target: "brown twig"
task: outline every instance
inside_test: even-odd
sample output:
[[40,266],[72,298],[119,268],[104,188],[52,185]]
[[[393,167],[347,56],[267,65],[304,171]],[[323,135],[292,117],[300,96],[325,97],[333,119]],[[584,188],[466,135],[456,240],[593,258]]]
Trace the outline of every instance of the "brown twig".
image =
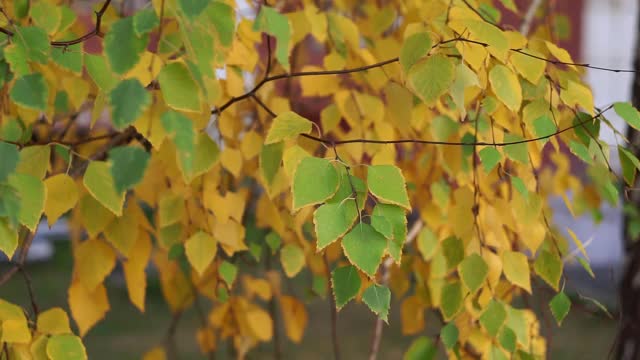
[[331,332],[334,357],[335,360],[340,360],[340,353],[338,333],[337,320],[337,313],[335,299],[333,295],[333,286],[331,280],[331,273],[327,256],[326,251],[323,257],[324,262],[327,273],[327,277],[329,288],[329,304],[331,316]]
[[[376,360],[383,332],[383,320],[378,317],[376,319],[372,341],[370,349],[369,360]],[[418,219],[412,226],[407,235],[404,245],[405,246],[413,242],[424,226],[423,220]],[[389,283],[390,273],[389,269],[393,263],[393,259],[389,256],[384,262],[381,268],[381,277],[380,284],[385,286]]]

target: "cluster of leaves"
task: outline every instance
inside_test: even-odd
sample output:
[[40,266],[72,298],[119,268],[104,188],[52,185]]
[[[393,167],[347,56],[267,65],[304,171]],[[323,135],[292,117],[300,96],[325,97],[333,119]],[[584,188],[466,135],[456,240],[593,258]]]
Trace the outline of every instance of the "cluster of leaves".
[[[540,280],[559,292],[549,305],[560,323],[571,307],[561,282],[564,262],[575,257],[591,273],[581,240],[568,231],[582,254],[572,254],[562,230],[553,226],[547,198],[562,195],[571,213],[598,212],[601,201],[618,202],[618,180],[609,167],[609,145],[597,139],[600,125],[609,121],[594,106],[591,91],[581,80],[582,67],[574,63],[567,51],[554,44],[543,25],[529,36],[497,26],[501,10],[489,1],[455,0],[372,2],[336,1],[333,7],[321,10],[311,1],[298,1],[299,7],[255,6],[255,18],[240,16],[235,1],[155,0],[131,14],[120,14],[108,1],[98,5],[96,22],[87,27],[70,7],[54,0],[8,2],[0,15],[2,110],[0,125],[0,250],[10,258],[19,250],[19,268],[43,213],[50,225],[67,216],[75,261],[68,296],[69,310],[82,337],[110,311],[104,280],[120,262],[131,302],[144,312],[148,265],[156,267],[165,299],[177,317],[190,306],[212,305],[196,335],[204,354],[214,352],[223,341],[231,341],[238,357],[274,337],[276,317],[283,317],[288,339],[300,343],[308,320],[304,300],[286,294],[283,276],[269,260],[278,255],[286,279],[308,271],[312,293],[330,298],[338,310],[354,299],[365,303],[379,318],[387,322],[392,296],[399,301],[404,336],[423,332],[425,311],[435,311],[446,324],[439,338],[450,356],[481,355],[495,359],[543,356],[546,345],[533,310],[512,306],[513,298],[532,291],[532,281]],[[87,357],[79,337],[72,334],[66,312],[59,307],[31,316],[21,308],[0,300],[1,344],[17,358],[67,359]],[[619,145],[624,180],[632,185],[640,161]],[[434,354],[433,340],[419,336],[407,352],[408,359]],[[640,128],[639,112],[624,102],[611,107],[633,127]],[[586,164],[585,178],[571,169],[573,155]],[[502,11],[520,12],[511,1],[501,0]],[[255,86],[247,91],[246,74],[259,76]],[[147,354],[151,358],[165,354],[160,346]],[[304,110],[312,98],[323,107]],[[280,313],[266,309],[267,303],[279,304]],[[408,231],[407,213],[412,212],[412,230]]]

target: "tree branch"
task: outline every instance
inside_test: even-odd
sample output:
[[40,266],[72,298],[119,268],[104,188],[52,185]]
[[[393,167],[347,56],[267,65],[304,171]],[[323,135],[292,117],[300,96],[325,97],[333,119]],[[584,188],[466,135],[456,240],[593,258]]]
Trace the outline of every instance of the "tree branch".
[[[369,360],[376,360],[382,336],[383,328],[383,320],[377,316],[374,328],[374,332],[371,345]],[[422,220],[418,219],[412,226],[408,234],[403,246],[410,244],[417,237],[424,225]],[[381,277],[380,284],[385,286],[389,283],[390,274],[389,269],[393,263],[393,259],[391,257],[387,257],[384,262],[381,269]]]
[[520,30],[523,36],[527,37],[529,33],[535,14],[537,10],[541,5],[543,0],[532,0],[532,1],[525,14],[523,21],[521,25]]
[[[53,41],[49,44],[54,47],[67,47],[76,44],[81,43],[95,36],[102,36],[101,29],[101,24],[102,18],[112,0],[106,0],[103,4],[99,11],[95,12],[96,18],[96,23],[93,30],[77,38],[69,40],[63,41]],[[3,27],[0,27],[0,32],[12,37],[14,36],[14,32]]]

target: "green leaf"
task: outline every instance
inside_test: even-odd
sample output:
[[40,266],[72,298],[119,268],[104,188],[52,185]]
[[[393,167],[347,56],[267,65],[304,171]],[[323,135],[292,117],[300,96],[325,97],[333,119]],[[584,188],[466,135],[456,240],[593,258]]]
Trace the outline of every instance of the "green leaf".
[[44,209],[45,198],[46,196],[44,184],[41,179],[29,175],[16,173],[11,175],[9,178],[9,184],[17,190],[18,197],[20,200],[20,209],[17,217],[20,222],[32,231],[35,231],[40,221],[41,216]]
[[626,102],[616,102],[613,106],[616,113],[621,117],[632,127],[637,130],[640,130],[640,114],[630,103]]
[[111,174],[114,180],[114,184],[116,192],[120,193],[132,188],[142,180],[147,167],[150,156],[147,152],[140,148],[129,146],[125,146],[115,148],[109,151],[109,157],[111,164]]
[[275,254],[280,247],[282,240],[280,236],[275,232],[271,231],[270,233],[266,235],[265,240],[267,244],[271,250],[272,254]]
[[324,299],[326,295],[328,287],[328,281],[326,277],[324,276],[318,275],[314,275],[312,281],[312,291],[317,295]]
[[23,76],[17,79],[10,91],[10,97],[13,102],[25,108],[42,111],[45,111],[47,106],[48,92],[48,86],[42,74],[40,72]]
[[290,279],[296,275],[301,271],[305,264],[305,258],[304,251],[297,245],[291,243],[285,245],[280,252],[280,259],[285,273]]
[[174,109],[189,112],[200,112],[202,105],[202,95],[199,87],[191,73],[185,64],[180,62],[173,62],[165,66],[158,75],[158,79],[161,89],[163,97],[168,106]]
[[12,229],[8,222],[6,218],[0,218],[0,250],[6,254],[9,259],[11,259],[18,245],[18,235],[16,230]]
[[593,160],[590,154],[588,149],[584,144],[571,140],[569,143],[569,147],[571,152],[585,162],[585,163],[590,164],[594,161]]
[[0,218],[8,218],[8,222],[11,226],[16,227],[19,223],[18,219],[18,215],[20,211],[20,199],[18,196],[17,190],[5,183],[6,184],[0,184]]
[[522,101],[522,90],[518,78],[510,69],[503,65],[497,63],[491,70],[489,74],[489,79],[492,88],[497,98],[511,110],[517,112],[520,108]]
[[525,198],[527,198],[529,194],[528,190],[523,180],[520,178],[516,176],[511,176],[511,183],[514,188]]
[[184,14],[188,19],[193,20],[206,8],[209,1],[207,0],[177,0],[178,7]]
[[23,148],[20,152],[20,160],[15,172],[31,175],[39,179],[44,179],[50,164],[50,156],[51,150],[49,145],[36,145]]
[[235,280],[238,272],[237,266],[225,260],[219,265],[218,271],[221,277],[225,282],[230,289]]
[[15,28],[15,34],[12,38],[16,45],[22,49],[28,60],[30,60],[41,64],[45,64],[49,61],[50,47],[49,38],[45,30],[39,27],[29,26],[22,27],[17,25]]
[[[533,127],[535,135],[538,137],[548,136],[556,133],[558,129],[555,124],[548,115],[544,115],[539,117],[533,121]],[[545,139],[542,141],[546,141],[549,139]]]
[[368,167],[367,178],[367,182],[370,192],[381,202],[400,206],[410,211],[411,207],[407,193],[405,181],[400,169],[393,165],[373,165]]
[[392,225],[384,216],[378,215],[374,215],[370,216],[371,222],[370,222],[374,229],[384,236],[385,238],[389,239],[393,239],[393,229]]
[[344,237],[342,241],[342,246],[345,254],[351,263],[371,277],[375,276],[385,250],[388,241],[370,225],[363,223],[359,223],[348,233]]
[[71,334],[61,334],[50,337],[46,346],[46,352],[50,360],[86,360],[87,358],[86,350],[79,337]]
[[446,348],[450,350],[454,347],[458,340],[459,335],[459,331],[454,322],[448,322],[441,330],[440,336],[442,341]]
[[275,37],[277,42],[275,56],[282,66],[288,71],[290,70],[289,55],[289,50],[292,30],[287,17],[281,14],[274,8],[267,6],[261,6],[253,27],[255,31],[263,31]]
[[151,103],[151,96],[140,83],[136,78],[132,78],[121,81],[110,93],[108,98],[112,106],[112,121],[116,129],[122,130],[134,122],[137,118],[141,116],[146,109]]
[[488,173],[502,160],[502,156],[500,152],[496,148],[492,147],[485,147],[479,151],[478,154],[480,158],[484,168],[485,172]]
[[111,175],[111,172],[109,164],[105,162],[95,161],[91,161],[84,175],[83,182],[89,192],[98,202],[117,216],[121,216],[125,197],[125,193],[119,193],[115,190],[114,181]]
[[383,320],[388,324],[388,315],[390,306],[390,302],[391,294],[389,289],[385,286],[376,284],[372,284],[363,292],[362,299],[372,312],[379,316],[379,318]]
[[405,74],[406,74],[413,65],[430,51],[432,46],[432,42],[431,38],[427,32],[420,32],[411,35],[404,40],[400,52],[399,61]]
[[438,115],[432,120],[430,130],[432,135],[436,141],[447,141],[451,135],[456,134],[460,128],[460,124],[449,117],[444,115]]
[[403,356],[403,360],[430,360],[434,359],[437,353],[437,348],[431,339],[425,336],[421,336],[414,340],[407,351]]
[[455,317],[461,309],[463,304],[463,299],[462,286],[459,281],[455,281],[447,284],[442,288],[441,297],[440,303],[441,305],[440,309],[445,321],[449,321]]
[[372,225],[374,225],[373,221],[373,217],[383,217],[392,225],[393,236],[387,238],[387,252],[394,260],[398,264],[400,263],[404,244],[406,240],[407,232],[407,221],[405,212],[401,207],[393,205],[378,203],[374,208],[372,214]]
[[221,1],[210,2],[210,4],[205,11],[209,21],[213,26],[217,34],[219,42],[225,47],[230,47],[233,42],[235,31],[236,21],[236,17],[234,12],[234,8]]
[[[189,167],[189,164],[184,164],[180,163],[180,167],[186,175],[186,179],[190,181],[196,177],[209,171],[219,159],[220,151],[216,142],[205,132],[201,132],[197,137],[197,139],[193,153],[192,168],[190,172],[184,170],[185,165]],[[184,157],[182,155],[180,159],[181,161]]]
[[51,53],[53,61],[62,68],[66,70],[70,71],[76,74],[81,74],[83,66],[83,53],[82,44],[76,44],[65,47],[56,47],[52,48]]
[[455,236],[451,236],[442,241],[441,247],[447,264],[447,269],[451,269],[457,266],[461,263],[465,256],[464,251],[464,245],[463,240]]
[[559,292],[559,293],[555,295],[551,301],[549,302],[549,306],[552,314],[556,320],[559,326],[561,325],[563,320],[568,314],[570,310],[571,306],[571,301],[567,295],[563,292]]
[[87,71],[95,83],[101,91],[106,92],[110,91],[115,86],[118,81],[118,77],[113,74],[108,64],[103,56],[97,55],[85,54],[85,63]]
[[16,169],[19,161],[20,155],[17,146],[4,142],[0,141],[0,159],[3,159],[0,162],[0,183],[5,181],[11,173],[13,173]]
[[635,181],[636,174],[636,170],[640,170],[640,162],[635,155],[623,147],[618,145],[619,160],[620,159],[623,175],[624,180],[629,186],[633,186]]
[[336,306],[338,310],[340,309],[358,294],[361,284],[361,280],[357,269],[351,265],[342,267],[332,270],[331,279]]
[[344,166],[339,166],[340,182],[337,192],[329,199],[325,202],[333,204],[343,204],[348,201],[354,204],[353,197],[353,191],[355,190],[359,208],[364,208],[367,195],[367,187],[362,179],[348,174]]
[[487,307],[480,317],[479,320],[480,323],[485,329],[490,336],[495,337],[497,336],[501,328],[505,322],[507,317],[507,313],[503,305],[499,302],[495,300],[491,300]]
[[519,143],[504,146],[504,151],[507,156],[511,159],[519,162],[526,165],[529,163],[529,156],[526,143],[522,142],[524,139],[518,135],[507,133],[504,137],[504,143],[510,143],[521,142]]
[[[15,44],[4,47],[4,57],[6,61],[10,66],[11,71],[13,71],[14,75],[18,77],[23,76],[31,72],[25,49]],[[6,67],[4,70],[6,71]]]
[[55,33],[59,26],[61,22],[61,18],[62,16],[60,7],[48,2],[37,2],[32,4],[30,8],[30,15],[34,23],[39,27],[43,28],[47,33],[51,34]]
[[559,286],[559,284],[563,269],[563,264],[559,256],[546,250],[542,250],[536,259],[534,265],[534,269],[539,276],[553,288],[557,291]]
[[452,61],[443,55],[438,54],[430,56],[425,59],[420,61],[412,66],[407,76],[409,85],[414,92],[426,103],[430,104],[447,92],[453,83],[455,76],[455,67]]
[[463,284],[473,293],[480,289],[487,277],[489,268],[484,259],[478,254],[474,253],[466,257],[458,266],[458,272]]
[[297,114],[291,111],[287,111],[278,115],[273,121],[266,138],[265,144],[270,144],[284,140],[294,138],[299,134],[307,134],[311,132],[312,122]]
[[259,163],[261,174],[267,185],[271,185],[280,167],[282,159],[284,147],[284,143],[279,142],[273,144],[263,145],[260,155]]
[[358,214],[354,202],[346,199],[344,203],[326,203],[319,207],[314,213],[313,221],[315,226],[315,230],[317,238],[317,251],[321,250],[338,239],[346,234],[358,217]]
[[182,258],[182,257],[185,253],[185,248],[183,244],[181,243],[176,243],[170,246],[168,253],[168,259],[171,261],[177,261]]
[[148,40],[148,35],[137,37],[134,28],[134,17],[125,17],[114,22],[104,38],[104,51],[113,71],[120,75],[124,74],[135,66],[140,60],[140,56],[147,46]]
[[133,17],[133,26],[135,34],[139,37],[149,33],[159,25],[159,20],[154,9],[152,8],[148,8],[137,11]]
[[292,187],[293,199],[293,211],[297,210],[305,206],[317,204],[323,202],[331,197],[337,192],[339,184],[339,174],[330,160],[313,157],[306,157],[301,160],[293,174],[293,183]]
[[503,326],[499,334],[498,335],[498,339],[501,346],[506,350],[512,354],[516,349],[517,343],[517,338],[515,333],[512,329],[507,326]]
[[181,168],[184,174],[189,174],[193,172],[194,164],[195,131],[191,119],[180,113],[170,110],[162,115],[161,119],[163,126],[174,142],[178,151],[178,159],[181,165]]

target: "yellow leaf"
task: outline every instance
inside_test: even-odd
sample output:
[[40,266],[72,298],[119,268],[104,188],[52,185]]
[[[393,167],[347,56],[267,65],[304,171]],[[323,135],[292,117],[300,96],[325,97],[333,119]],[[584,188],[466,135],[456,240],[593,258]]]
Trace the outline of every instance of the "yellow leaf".
[[589,257],[583,244],[578,238],[577,236],[571,229],[567,228],[567,230],[574,243],[576,246],[587,260],[589,260]]
[[[510,59],[514,66],[516,71],[533,84],[537,84],[544,73],[547,63],[544,61],[517,52],[513,52]],[[542,57],[542,54],[532,49],[525,49],[522,51],[535,56]]]
[[239,176],[242,169],[243,161],[242,157],[242,153],[240,150],[228,147],[222,151],[220,159],[222,166],[226,169],[237,178]]
[[134,78],[138,79],[142,85],[146,86],[154,79],[156,78],[160,71],[162,67],[162,60],[156,55],[146,50],[141,56],[139,62],[130,70],[124,75],[123,79]]
[[26,318],[22,308],[14,304],[8,302],[0,298],[0,322],[7,320],[22,320],[26,322]]
[[519,252],[509,251],[505,251],[502,255],[503,269],[505,276],[511,283],[524,289],[529,293],[531,293],[530,277],[530,271],[528,261],[526,256]]
[[0,342],[12,343],[27,344],[31,342],[31,333],[27,324],[26,319],[21,320],[11,319],[2,322],[2,335],[0,339]]
[[46,188],[47,197],[45,202],[44,211],[48,221],[49,226],[52,226],[58,219],[62,215],[75,206],[78,200],[78,192],[76,184],[71,177],[65,174],[60,174],[47,178],[44,183]]
[[[310,76],[300,77],[300,83],[302,90],[302,94],[304,97],[319,96],[328,96],[333,94],[340,89],[339,79],[331,76],[322,76],[318,77]],[[300,70],[305,72],[326,70],[318,66],[306,65]]]
[[594,102],[592,93],[589,88],[583,85],[573,81],[568,81],[567,89],[561,89],[560,97],[565,104],[572,107],[576,106],[580,106],[587,112],[592,115],[594,114]]
[[82,220],[82,222],[86,230],[90,237],[95,237],[111,222],[114,217],[113,213],[99,203],[94,197],[88,194],[80,199],[78,206],[78,211]]
[[271,286],[269,282],[263,279],[258,278],[254,278],[246,274],[243,278],[243,285],[248,297],[251,298],[254,294],[258,295],[261,299],[266,301],[271,299],[272,295]]
[[128,292],[130,300],[142,313],[145,309],[146,277],[146,269],[151,253],[151,241],[147,232],[141,232],[141,236],[139,236],[136,242],[129,252],[129,257],[123,264],[124,273]]
[[110,246],[109,246],[102,241],[97,239],[90,239],[81,243],[77,248],[75,252],[75,272],[83,286],[90,292],[96,289],[112,271],[115,266],[116,259],[116,255]]
[[18,245],[18,237],[17,230],[12,229],[8,223],[8,219],[0,218],[0,250],[6,254],[8,258],[12,258],[15,251]]
[[143,359],[144,360],[166,360],[167,358],[165,351],[163,347],[155,347],[149,351],[144,354]]
[[261,135],[254,131],[250,131],[245,133],[242,139],[241,147],[240,147],[243,156],[246,160],[250,160],[259,154],[262,148],[263,140]]
[[69,325],[69,320],[66,312],[62,308],[56,307],[39,314],[37,320],[37,330],[42,333],[56,335],[54,334],[59,334],[72,333]]
[[251,305],[247,308],[245,313],[249,327],[254,336],[259,340],[265,342],[271,340],[272,336],[272,320],[268,313],[262,309],[254,305]]
[[216,223],[213,235],[216,238],[227,255],[231,256],[236,252],[248,249],[244,241],[245,235],[245,227],[233,220],[222,223]]
[[185,251],[187,258],[199,275],[202,275],[206,269],[211,263],[215,256],[217,251],[217,241],[209,234],[203,231],[199,231],[188,239],[185,244]]
[[199,346],[202,353],[206,354],[211,352],[216,349],[216,339],[215,334],[211,328],[207,327],[208,328],[199,328],[196,335]]
[[170,193],[166,193],[159,199],[158,222],[159,226],[163,227],[174,224],[181,221],[184,215],[185,209],[184,205],[185,199],[181,195],[177,194]]
[[48,145],[29,146],[20,151],[20,159],[16,171],[18,173],[30,175],[42,180],[45,176],[49,166],[50,156],[50,148]]
[[280,296],[280,303],[283,316],[286,333],[288,338],[295,343],[300,343],[302,339],[308,320],[308,315],[304,304],[297,299],[291,296]]
[[135,216],[130,216],[128,209],[123,216],[116,218],[108,225],[104,231],[104,234],[108,241],[119,251],[128,258],[130,249],[135,243],[138,237],[139,231],[138,225]]
[[404,299],[401,305],[402,335],[413,335],[418,333],[423,330],[425,325],[424,316],[424,305],[418,296],[413,295]]
[[295,138],[298,134],[307,134],[311,132],[312,122],[297,114],[291,111],[288,111],[281,113],[274,119],[266,137],[265,144],[270,144],[284,140]]
[[105,287],[101,283],[94,291],[89,291],[78,281],[74,281],[69,288],[68,293],[68,300],[71,313],[79,329],[81,337],[83,336],[99,321],[104,318],[105,314],[110,308]]
[[[76,77],[72,76],[64,76],[62,79],[62,86],[67,93],[69,98],[69,102],[70,102],[74,109],[79,110],[83,104],[87,101],[89,92],[90,90],[89,83],[81,78]],[[97,109],[100,109],[101,107],[97,105]]]
[[[554,57],[560,61],[566,63],[573,63],[571,56],[568,51],[564,49],[559,47],[553,43],[548,41],[545,41],[545,42],[547,48]],[[573,65],[568,65],[572,70],[576,70],[576,67]]]
[[91,161],[85,173],[83,181],[85,186],[91,195],[103,205],[117,216],[121,216],[125,197],[125,192],[118,194],[115,189],[113,179],[110,170],[110,166],[107,162],[97,161]]

